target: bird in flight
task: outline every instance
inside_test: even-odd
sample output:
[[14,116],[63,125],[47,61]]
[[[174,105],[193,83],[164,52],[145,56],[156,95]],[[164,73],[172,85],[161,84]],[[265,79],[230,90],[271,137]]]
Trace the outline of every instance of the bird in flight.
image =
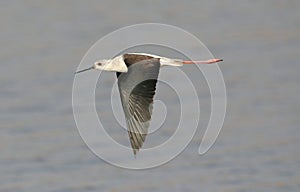
[[212,59],[201,61],[187,61],[179,59],[173,59],[156,55],[144,53],[125,53],[127,54],[120,55],[111,59],[100,60],[95,62],[94,65],[89,68],[74,72],[76,74],[93,69],[107,71],[116,72],[118,80],[118,84],[121,101],[127,125],[127,129],[134,155],[136,155],[137,151],[141,148],[147,135],[152,113],[153,103],[153,99],[156,89],[156,85],[160,67],[165,66],[181,66],[185,64],[213,64],[222,61],[222,59]]

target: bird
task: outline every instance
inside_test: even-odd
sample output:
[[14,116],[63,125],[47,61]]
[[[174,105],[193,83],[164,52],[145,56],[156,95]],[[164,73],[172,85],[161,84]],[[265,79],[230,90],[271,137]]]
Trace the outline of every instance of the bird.
[[157,55],[145,53],[126,53],[110,59],[104,59],[96,61],[91,67],[75,72],[75,74],[94,69],[97,70],[116,72],[120,97],[125,117],[130,143],[135,156],[143,144],[147,135],[152,114],[153,104],[153,100],[156,90],[156,86],[160,68],[164,66],[181,66],[185,64],[211,64],[223,61],[222,59],[212,59],[200,61],[194,61],[178,59],[174,59]]

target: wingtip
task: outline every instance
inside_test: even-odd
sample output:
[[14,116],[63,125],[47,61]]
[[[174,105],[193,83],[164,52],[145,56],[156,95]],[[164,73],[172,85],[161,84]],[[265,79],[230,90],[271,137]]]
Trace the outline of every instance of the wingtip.
[[134,158],[136,159],[137,151],[136,149],[133,149]]

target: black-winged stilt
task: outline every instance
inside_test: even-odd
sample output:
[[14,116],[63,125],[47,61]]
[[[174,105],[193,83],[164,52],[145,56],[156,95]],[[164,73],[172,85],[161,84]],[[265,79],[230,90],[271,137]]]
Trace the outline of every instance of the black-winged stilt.
[[155,94],[157,80],[160,67],[165,66],[181,66],[184,64],[210,64],[222,61],[222,59],[211,59],[203,61],[188,61],[177,59],[173,59],[151,54],[143,53],[127,53],[111,59],[96,61],[92,67],[78,71],[75,74],[93,69],[116,72],[117,73],[119,90],[123,109],[125,116],[132,149],[134,154],[141,148],[147,134],[152,112],[153,98]]

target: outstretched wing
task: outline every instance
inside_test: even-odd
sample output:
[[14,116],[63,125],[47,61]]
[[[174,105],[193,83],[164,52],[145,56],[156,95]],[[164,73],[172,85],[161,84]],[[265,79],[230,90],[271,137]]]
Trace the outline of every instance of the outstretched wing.
[[159,72],[160,66],[159,59],[152,58],[152,59],[143,60],[136,63],[129,65],[127,73],[121,73],[118,77],[118,82],[120,94],[126,120],[131,145],[133,149],[134,155],[141,148],[147,134],[151,118],[153,105],[153,98],[155,94],[157,80]]

